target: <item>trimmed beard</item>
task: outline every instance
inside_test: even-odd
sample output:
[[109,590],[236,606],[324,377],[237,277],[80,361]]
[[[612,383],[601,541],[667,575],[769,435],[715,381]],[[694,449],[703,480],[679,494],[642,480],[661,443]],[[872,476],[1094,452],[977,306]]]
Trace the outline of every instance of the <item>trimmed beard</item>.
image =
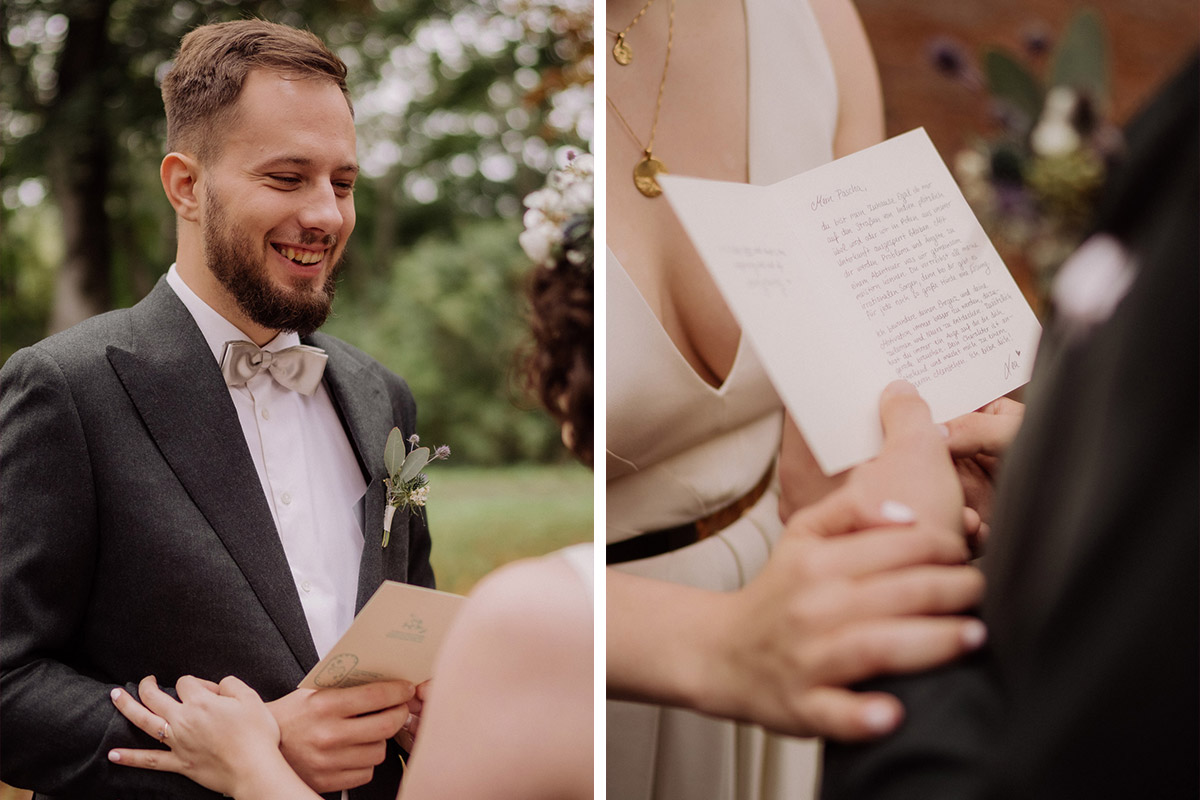
[[[309,282],[298,282],[287,288],[279,287],[273,282],[263,259],[255,257],[256,250],[254,242],[230,223],[211,185],[206,190],[206,200],[209,212],[202,230],[207,268],[232,295],[241,311],[254,323],[271,330],[297,333],[303,337],[318,329],[328,317],[336,290],[336,280],[342,265],[341,255],[329,266],[323,286],[315,290]],[[330,247],[327,253],[332,254],[336,240],[335,236],[320,237],[303,230],[300,243],[308,245],[320,242]],[[272,247],[267,241],[263,247]]]

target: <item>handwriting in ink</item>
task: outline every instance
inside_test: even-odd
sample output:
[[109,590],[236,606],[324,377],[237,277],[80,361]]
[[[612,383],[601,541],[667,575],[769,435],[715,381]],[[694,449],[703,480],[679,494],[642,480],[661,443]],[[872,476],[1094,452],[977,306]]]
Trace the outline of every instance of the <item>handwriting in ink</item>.
[[1020,368],[1020,365],[1017,359],[1022,353],[1018,350],[1013,354],[1008,356],[1005,360],[1003,367],[1003,375],[1005,380],[1009,379],[1011,373]]

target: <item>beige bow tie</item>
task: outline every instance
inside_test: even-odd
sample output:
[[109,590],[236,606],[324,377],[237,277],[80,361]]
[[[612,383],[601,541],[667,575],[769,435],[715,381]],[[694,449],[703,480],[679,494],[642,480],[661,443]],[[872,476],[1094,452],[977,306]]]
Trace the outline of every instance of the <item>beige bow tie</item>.
[[228,341],[225,346],[221,361],[221,370],[227,384],[232,387],[241,386],[263,370],[268,370],[274,379],[283,386],[309,396],[314,393],[321,380],[328,357],[322,349],[304,345],[299,345],[272,352],[263,350],[249,341]]

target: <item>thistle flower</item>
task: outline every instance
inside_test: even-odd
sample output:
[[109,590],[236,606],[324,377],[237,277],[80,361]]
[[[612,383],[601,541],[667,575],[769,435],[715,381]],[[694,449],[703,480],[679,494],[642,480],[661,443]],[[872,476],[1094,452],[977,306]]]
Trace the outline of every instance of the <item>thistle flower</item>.
[[957,40],[949,37],[941,36],[933,39],[928,46],[927,52],[931,63],[937,71],[947,77],[961,82],[973,90],[978,91],[983,88],[983,81],[974,65],[968,60],[964,46]]
[[967,68],[967,59],[963,46],[956,40],[945,37],[938,37],[931,42],[929,48],[929,56],[935,68],[941,73],[948,77],[957,78],[964,74]]
[[1031,56],[1037,58],[1047,54],[1053,45],[1053,39],[1051,33],[1044,23],[1034,23],[1027,27],[1021,37],[1024,50]]

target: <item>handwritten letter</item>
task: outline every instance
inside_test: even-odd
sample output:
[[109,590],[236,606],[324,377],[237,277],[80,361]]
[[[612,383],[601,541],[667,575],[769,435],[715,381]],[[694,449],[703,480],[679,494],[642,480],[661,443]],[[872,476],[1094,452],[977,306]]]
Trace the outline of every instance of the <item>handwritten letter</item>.
[[662,180],[667,195],[826,473],[839,471],[877,454],[881,439],[877,405],[880,390],[898,376],[916,385],[941,421],[970,411],[1027,382],[1040,326],[923,130],[917,130],[772,186],[762,187],[670,176]]

